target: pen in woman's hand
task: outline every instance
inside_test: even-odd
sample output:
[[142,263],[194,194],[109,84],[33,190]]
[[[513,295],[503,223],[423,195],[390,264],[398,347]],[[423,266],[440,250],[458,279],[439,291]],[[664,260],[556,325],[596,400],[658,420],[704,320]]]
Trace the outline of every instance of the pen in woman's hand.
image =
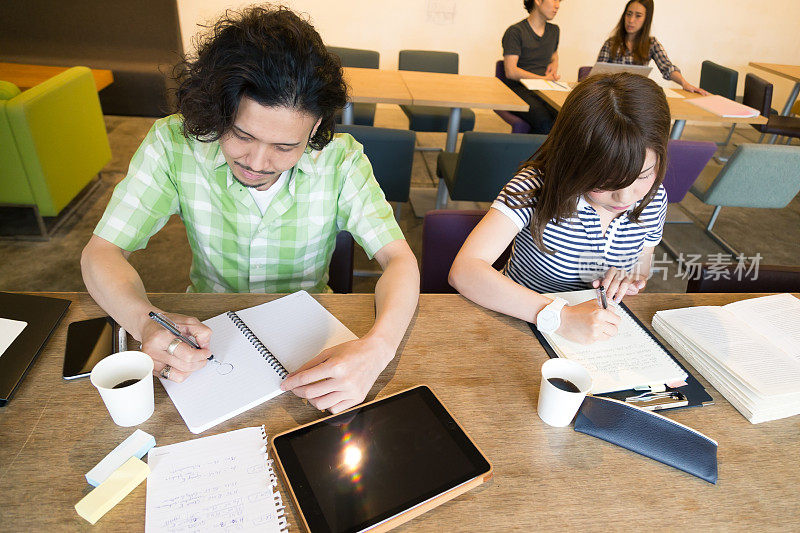
[[[162,314],[151,311],[148,316],[155,322],[163,327],[182,341],[196,349],[200,349],[200,346],[193,340],[180,333],[176,324],[173,323],[169,318]],[[206,359],[209,361],[216,361],[213,354]]]
[[598,305],[605,309],[608,307],[606,293],[604,286],[600,285],[596,290],[596,294],[598,302]]

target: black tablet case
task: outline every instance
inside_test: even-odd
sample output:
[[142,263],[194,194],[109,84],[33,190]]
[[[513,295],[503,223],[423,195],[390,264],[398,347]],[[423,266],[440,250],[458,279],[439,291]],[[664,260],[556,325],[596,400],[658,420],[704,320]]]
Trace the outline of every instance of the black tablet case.
[[[617,304],[625,310],[644,331],[668,354],[683,371],[687,373],[686,385],[681,387],[673,388],[667,387],[667,391],[680,391],[686,398],[688,403],[685,407],[701,406],[713,404],[713,399],[699,382],[652,333],[624,303]],[[530,328],[550,358],[557,358],[558,356],[544,336],[541,334],[533,323],[528,323]],[[612,398],[623,401],[628,397],[634,396],[642,393],[641,392],[631,389],[601,394],[597,395]],[[680,408],[678,407],[670,407],[669,409]]]
[[71,303],[70,300],[22,294],[0,292],[0,317],[15,320],[23,321],[28,324],[25,328],[0,357],[0,406],[4,406],[9,401]]

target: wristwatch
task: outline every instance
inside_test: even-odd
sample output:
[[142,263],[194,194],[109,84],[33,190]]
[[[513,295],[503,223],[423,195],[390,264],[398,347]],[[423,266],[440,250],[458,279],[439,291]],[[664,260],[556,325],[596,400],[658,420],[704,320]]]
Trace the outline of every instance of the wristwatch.
[[539,311],[536,317],[536,324],[537,328],[540,332],[549,334],[554,332],[561,326],[561,313],[563,308],[568,302],[562,298],[555,297],[552,302]]

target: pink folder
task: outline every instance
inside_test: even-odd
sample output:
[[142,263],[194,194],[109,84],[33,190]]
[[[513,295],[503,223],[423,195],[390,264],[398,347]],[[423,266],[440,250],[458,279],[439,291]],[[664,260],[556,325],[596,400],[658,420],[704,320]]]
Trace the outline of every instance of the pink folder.
[[741,118],[748,118],[757,116],[760,114],[758,110],[718,95],[710,95],[701,97],[688,99],[688,102],[712,113],[722,117]]

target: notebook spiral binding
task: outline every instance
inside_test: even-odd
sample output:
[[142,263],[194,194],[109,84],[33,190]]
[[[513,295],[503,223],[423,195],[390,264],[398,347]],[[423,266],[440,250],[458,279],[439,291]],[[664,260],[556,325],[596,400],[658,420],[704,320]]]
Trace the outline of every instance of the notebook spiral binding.
[[275,357],[254,334],[250,329],[240,318],[235,312],[228,311],[227,315],[248,340],[258,351],[273,370],[283,379],[288,375],[288,371],[283,366]]
[[[278,481],[275,473],[272,459],[266,459],[268,476],[270,484],[273,489],[273,499],[278,519],[278,525],[280,533],[288,533],[289,524],[286,516],[285,515],[285,507],[280,493],[277,488]],[[268,440],[263,424],[260,428],[261,434],[264,444],[262,450],[266,457],[267,452]]]

